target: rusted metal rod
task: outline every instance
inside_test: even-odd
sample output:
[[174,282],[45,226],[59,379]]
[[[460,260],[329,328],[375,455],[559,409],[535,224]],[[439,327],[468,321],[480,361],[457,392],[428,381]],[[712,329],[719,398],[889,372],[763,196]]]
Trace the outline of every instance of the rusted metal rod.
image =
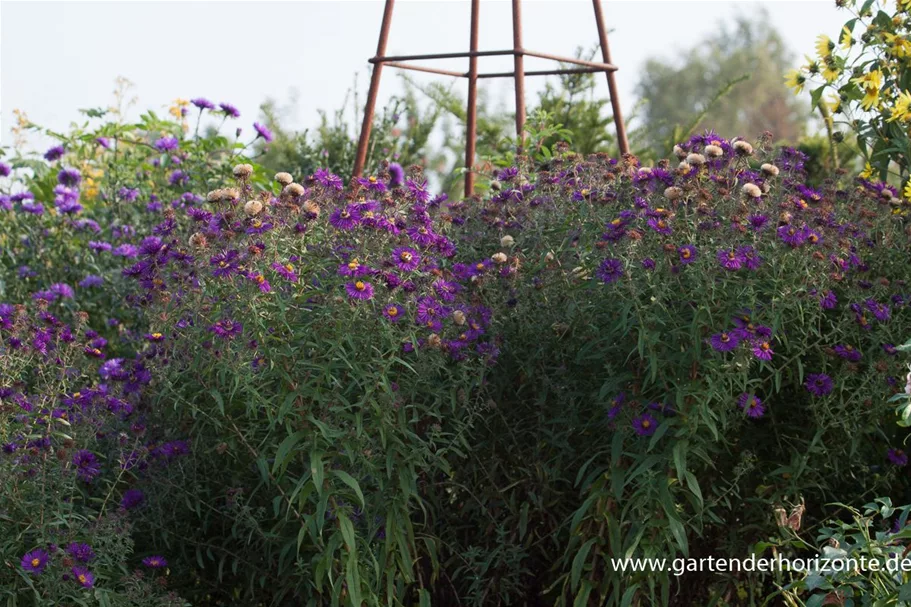
[[[621,155],[628,154],[630,150],[619,101],[616,79],[614,71],[610,71],[606,73],[613,116],[617,133],[618,144]],[[593,5],[603,61],[607,64],[612,64],[601,4],[600,0],[593,0]]]
[[618,69],[615,65],[608,63],[604,63],[594,62],[576,58],[571,58],[524,49],[523,55],[557,61],[563,63],[573,64],[583,66],[599,68],[603,71],[615,71]]
[[[467,132],[465,162],[465,197],[468,198],[474,194],[474,180],[475,176],[473,170],[476,152],[477,124],[477,90],[478,68],[478,55],[471,54],[469,60],[468,85],[468,102],[466,128]],[[480,0],[471,0],[470,52],[475,53],[478,47],[479,15]]]
[[488,56],[515,55],[513,48],[508,50],[478,51],[443,53],[412,55],[390,56],[383,56],[379,53],[368,61],[371,63],[387,63],[391,61],[403,61],[418,60],[459,58]]
[[[525,76],[535,76],[558,75],[570,74],[593,73],[598,73],[606,71],[602,68],[595,68],[590,67],[586,68],[561,69],[551,70],[545,70],[525,71]],[[513,77],[514,71],[506,72],[486,73],[478,74],[477,78],[481,79]]]
[[[373,68],[371,79],[357,151],[354,169],[353,173],[355,177],[361,176],[366,160],[367,152],[379,87],[383,64],[377,62]],[[394,0],[386,0],[381,28],[377,46],[376,56],[384,56],[393,12]]]
[[525,108],[524,73],[524,61],[522,41],[521,6],[519,0],[512,0],[513,49],[514,53],[514,66],[517,140],[520,148],[524,147],[524,129],[526,117]]
[[409,70],[456,77],[463,78],[468,77],[470,74],[463,72],[459,72],[409,64],[400,62],[387,62],[383,64],[388,67],[392,67]]

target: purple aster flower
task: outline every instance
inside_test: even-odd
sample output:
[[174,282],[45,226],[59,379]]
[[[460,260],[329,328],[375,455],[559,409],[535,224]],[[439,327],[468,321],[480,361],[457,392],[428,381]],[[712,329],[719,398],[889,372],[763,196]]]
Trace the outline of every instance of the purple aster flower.
[[641,261],[641,266],[646,270],[654,270],[656,266],[655,260],[651,258],[646,258]]
[[56,283],[50,286],[50,291],[58,296],[63,298],[70,299],[74,298],[75,293],[72,287],[64,283]]
[[100,466],[95,455],[91,452],[83,449],[76,452],[72,458],[72,462],[80,479],[89,482],[100,473]]
[[856,362],[860,361],[862,356],[860,351],[850,345],[843,344],[839,344],[834,347],[835,353],[840,357],[851,362]]
[[872,299],[865,300],[865,305],[873,314],[875,318],[881,322],[885,322],[889,320],[891,316],[891,311],[888,305],[882,304]]
[[215,104],[208,100],[204,98],[198,98],[191,100],[192,104],[201,110],[207,109],[211,110],[215,109]]
[[271,266],[277,273],[285,279],[291,282],[297,282],[298,276],[295,272],[294,268],[291,264],[287,264],[283,265],[278,262],[274,262]]
[[750,227],[754,231],[761,231],[765,226],[768,222],[767,216],[760,214],[753,214],[749,215],[747,219]]
[[134,202],[137,198],[139,194],[139,190],[134,188],[121,187],[118,192],[118,196],[122,199],[127,202]]
[[391,303],[386,305],[383,309],[382,313],[385,318],[392,322],[398,322],[403,316],[403,311],[402,307],[393,303]]
[[762,340],[756,340],[752,346],[751,351],[755,357],[761,360],[770,361],[774,353],[769,342]]
[[79,190],[61,185],[54,187],[55,201],[55,205],[58,211],[63,214],[72,214],[80,212],[83,208],[79,201]]
[[898,350],[893,344],[887,343],[882,344],[882,348],[886,355],[891,356],[897,356]]
[[755,419],[763,416],[765,412],[765,407],[762,401],[758,397],[753,394],[746,393],[742,393],[738,398],[737,402],[739,407],[744,411],[747,416]]
[[819,303],[822,309],[830,310],[835,308],[837,304],[837,298],[834,292],[830,291],[826,291],[820,295]]
[[138,489],[129,489],[124,492],[121,501],[121,505],[126,511],[137,507],[143,503],[145,499],[144,493]]
[[793,225],[784,225],[778,228],[777,233],[780,239],[786,244],[793,248],[797,248],[805,242],[808,236],[808,231],[804,228],[799,228]]
[[150,556],[143,559],[142,562],[144,565],[150,568],[162,568],[167,567],[168,564],[166,559],[164,557],[156,555],[157,556]]
[[901,467],[907,466],[909,459],[907,454],[903,450],[897,449],[889,449],[887,456],[889,461],[896,466]]
[[711,336],[710,341],[711,347],[717,351],[722,352],[728,352],[734,350],[739,346],[741,339],[739,335],[734,332],[722,332]]
[[680,261],[684,266],[694,262],[698,257],[698,250],[694,245],[688,244],[678,248],[678,256]]
[[91,546],[85,543],[71,542],[66,549],[69,555],[76,560],[85,563],[89,562],[96,556]]
[[725,269],[731,271],[735,271],[741,269],[745,261],[735,250],[731,249],[732,250],[719,250],[716,257],[721,266]]
[[40,215],[44,213],[44,206],[39,202],[22,202],[20,207],[23,212],[25,212],[36,215]]
[[345,289],[350,299],[367,300],[372,298],[374,294],[374,289],[372,283],[361,281],[357,281],[352,283],[346,283]]
[[122,244],[112,250],[112,255],[117,256],[132,258],[138,256],[138,250],[136,246],[129,244]]
[[269,128],[262,124],[258,122],[253,122],[254,129],[257,133],[257,137],[263,138],[267,143],[273,141],[273,135]]
[[665,235],[670,235],[672,232],[670,225],[664,217],[651,217],[647,223],[648,227],[660,234]]
[[108,138],[104,137],[99,137],[95,139],[96,143],[102,147],[106,149],[110,149],[110,143]]
[[404,170],[400,164],[396,163],[389,163],[388,169],[390,176],[389,186],[393,188],[401,186],[404,181]]
[[427,247],[436,244],[437,236],[428,226],[422,225],[418,225],[407,228],[406,232],[411,240],[418,246]]
[[84,567],[79,566],[71,568],[72,574],[76,582],[84,588],[93,588],[95,579],[94,574]]
[[409,247],[399,247],[393,250],[393,263],[402,271],[408,272],[416,270],[420,264],[421,260],[421,256],[416,250]]
[[604,259],[596,272],[596,277],[606,284],[610,284],[619,280],[624,274],[623,264],[621,260],[612,258]]
[[11,168],[8,164],[1,162],[0,163],[0,177],[8,177],[11,173]]
[[382,193],[386,191],[386,185],[382,181],[378,180],[376,176],[372,175],[366,178],[357,178],[357,182],[371,191],[379,193]]
[[632,419],[632,427],[639,436],[649,436],[653,435],[657,428],[658,424],[657,420],[648,413],[644,413]]
[[806,379],[805,384],[806,389],[812,394],[817,397],[822,397],[831,393],[834,387],[834,382],[827,374],[820,373],[816,374],[809,374]]
[[458,293],[462,290],[462,286],[457,283],[441,279],[437,279],[432,285],[435,292],[440,299],[445,302],[451,302],[455,300]]
[[736,254],[742,259],[745,266],[748,270],[755,271],[762,265],[762,260],[754,248],[750,245],[745,245],[737,248]]
[[217,322],[208,329],[215,333],[219,338],[226,339],[230,339],[240,334],[243,328],[241,323],[236,322],[229,319],[222,319]]
[[181,170],[177,169],[172,172],[169,176],[169,184],[172,186],[177,186],[185,184],[189,182],[190,178],[188,174]]
[[159,138],[159,139],[155,141],[153,145],[158,151],[163,152],[171,151],[176,150],[179,146],[179,141],[177,138],[170,136]]
[[233,118],[237,118],[240,117],[240,111],[234,106],[228,103],[220,103],[219,107],[224,114]]
[[248,276],[250,280],[257,284],[261,292],[266,293],[271,292],[271,285],[262,273],[253,273],[251,272]]
[[214,266],[213,275],[217,277],[225,277],[237,271],[239,260],[239,254],[237,250],[232,249],[218,253],[210,258],[210,265]]
[[44,157],[47,161],[52,162],[57,160],[63,156],[65,152],[65,148],[61,145],[60,145],[49,148],[45,153]]
[[74,168],[64,168],[59,171],[57,178],[59,184],[70,187],[73,187],[77,185],[81,182],[81,172]]
[[21,565],[24,570],[30,573],[41,574],[47,565],[49,558],[49,554],[44,550],[39,549],[26,553],[21,560]]
[[350,230],[357,226],[361,218],[360,210],[354,205],[349,205],[344,208],[337,209],[331,214],[329,222],[337,229],[342,230]]

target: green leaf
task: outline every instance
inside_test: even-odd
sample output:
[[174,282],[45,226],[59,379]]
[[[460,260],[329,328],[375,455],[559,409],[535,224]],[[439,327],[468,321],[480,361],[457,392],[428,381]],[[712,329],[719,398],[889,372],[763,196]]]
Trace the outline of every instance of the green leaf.
[[365,501],[364,496],[358,483],[349,473],[341,470],[333,470],[332,473],[353,490],[356,494],[362,507],[365,507]]
[[573,560],[571,571],[571,589],[575,590],[578,586],[582,571],[589,552],[597,540],[597,538],[592,538],[585,543],[576,554]]
[[291,450],[308,434],[303,431],[297,431],[284,439],[277,449],[272,469],[275,474],[279,469],[284,470],[287,461],[291,454]]
[[311,459],[310,464],[312,477],[318,494],[322,495],[324,487],[324,468],[322,459],[324,454],[319,450],[315,450],[311,452]]
[[351,521],[345,513],[339,513],[338,518],[342,535],[345,542],[350,553],[355,553],[356,549],[355,534],[353,525]]

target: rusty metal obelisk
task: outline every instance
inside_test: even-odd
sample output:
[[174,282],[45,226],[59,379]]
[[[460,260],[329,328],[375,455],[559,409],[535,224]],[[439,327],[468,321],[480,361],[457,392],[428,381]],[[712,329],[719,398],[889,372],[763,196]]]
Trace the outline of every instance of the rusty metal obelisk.
[[[465,52],[391,56],[385,54],[395,0],[386,0],[376,55],[368,61],[373,64],[373,68],[358,145],[354,171],[354,176],[361,176],[365,164],[382,70],[386,66],[457,77],[468,79],[468,105],[467,112],[465,196],[472,196],[474,189],[474,174],[471,170],[475,161],[477,129],[477,80],[484,78],[513,78],[515,82],[516,132],[518,138],[523,139],[526,116],[524,84],[525,76],[536,76],[604,72],[606,75],[618,143],[621,154],[630,152],[619,101],[615,76],[617,68],[611,60],[600,0],[593,0],[594,15],[603,62],[595,62],[527,50],[522,45],[521,0],[512,0],[513,48],[506,50],[478,51],[478,33],[480,0],[471,0],[471,18],[469,50]],[[514,56],[513,71],[494,73],[478,73],[478,57],[510,55]],[[463,73],[411,64],[407,61],[458,58],[469,57],[469,70]],[[524,69],[524,56],[546,59],[577,66],[572,68],[530,71]]]

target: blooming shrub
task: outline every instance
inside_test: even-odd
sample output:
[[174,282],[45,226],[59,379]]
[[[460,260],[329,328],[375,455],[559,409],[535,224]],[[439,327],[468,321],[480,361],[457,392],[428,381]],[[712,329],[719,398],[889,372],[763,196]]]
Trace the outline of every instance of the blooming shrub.
[[[786,74],[787,83],[797,92],[812,85],[813,105],[825,104],[856,137],[861,151],[868,162],[863,176],[869,178],[875,174],[884,181],[893,173],[906,188],[905,197],[911,196],[911,163],[911,88],[908,83],[911,72],[911,4],[906,0],[898,0],[893,4],[878,0],[868,0],[858,6],[855,0],[839,0],[837,4],[852,15],[834,40],[825,34],[819,36],[816,48],[816,57],[808,60],[808,64]],[[832,93],[828,99],[822,99],[826,93]],[[898,192],[893,190],[894,197],[898,200]]]
[[[777,529],[778,513],[791,507],[794,520],[812,529],[829,515],[824,504],[867,494],[897,495],[908,488],[903,438],[887,399],[903,389],[904,364],[895,346],[909,335],[908,251],[907,200],[895,204],[871,181],[805,186],[802,153],[705,134],[676,146],[677,164],[641,167],[636,158],[580,157],[558,144],[538,167],[522,156],[492,176],[489,198],[454,201],[430,195],[419,167],[390,166],[348,185],[331,173],[265,175],[222,138],[187,138],[179,124],[145,117],[143,142],[95,179],[99,200],[85,200],[73,174],[34,166],[20,180],[34,195],[11,200],[0,224],[5,241],[19,243],[3,263],[12,271],[28,258],[36,275],[7,283],[1,315],[3,493],[0,514],[15,522],[0,531],[3,593],[44,603],[144,596],[152,604],[521,604],[707,604],[724,596],[767,597],[782,583],[772,576],[618,571],[612,557],[746,556]],[[76,223],[92,217],[105,237],[90,245]],[[45,236],[59,239],[61,250],[43,249]],[[75,276],[97,276],[80,287]]]

